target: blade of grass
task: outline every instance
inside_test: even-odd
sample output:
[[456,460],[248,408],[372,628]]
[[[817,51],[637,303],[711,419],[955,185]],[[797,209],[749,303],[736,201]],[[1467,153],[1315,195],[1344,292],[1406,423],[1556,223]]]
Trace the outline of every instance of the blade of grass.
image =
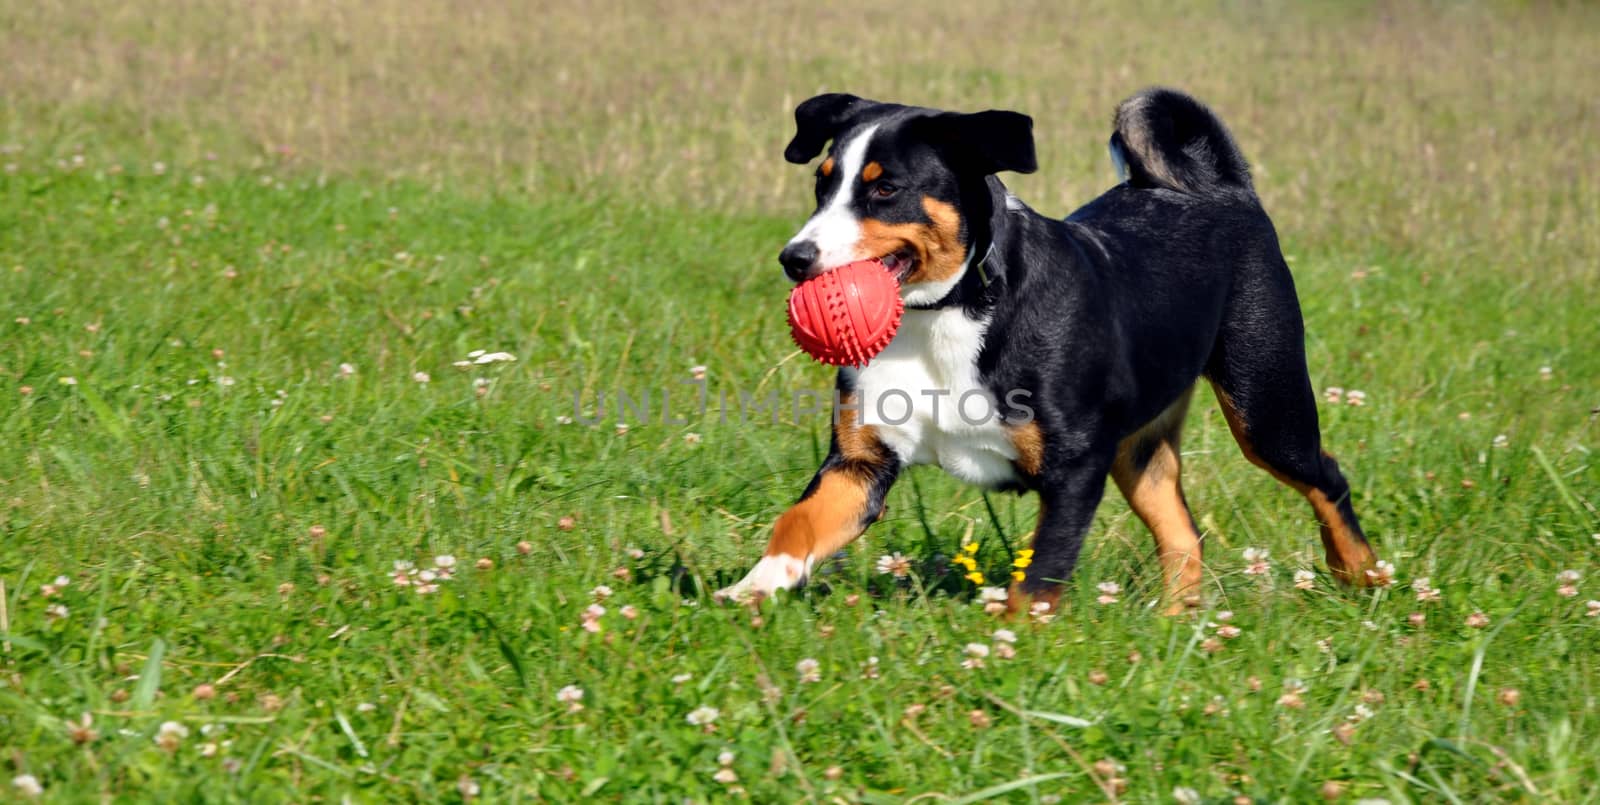
[[131,700],[131,709],[138,711],[148,710],[153,703],[157,691],[159,690],[163,672],[161,662],[166,649],[165,642],[159,637],[152,641],[147,658],[140,675],[139,683]]

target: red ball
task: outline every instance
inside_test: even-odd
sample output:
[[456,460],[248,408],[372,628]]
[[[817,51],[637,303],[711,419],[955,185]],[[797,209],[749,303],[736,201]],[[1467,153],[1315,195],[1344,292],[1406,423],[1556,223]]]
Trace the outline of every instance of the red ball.
[[805,281],[794,288],[788,300],[788,317],[794,342],[818,361],[833,366],[863,366],[891,342],[900,324],[904,306],[896,280],[878,259],[854,262]]

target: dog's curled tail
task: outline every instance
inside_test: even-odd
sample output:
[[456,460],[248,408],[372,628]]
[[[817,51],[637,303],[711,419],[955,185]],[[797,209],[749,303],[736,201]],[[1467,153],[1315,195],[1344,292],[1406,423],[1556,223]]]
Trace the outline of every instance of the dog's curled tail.
[[1188,94],[1168,88],[1154,87],[1140,92],[1121,103],[1116,112],[1110,149],[1119,173],[1135,187],[1164,188],[1195,194],[1208,194],[1224,187],[1253,192],[1248,165],[1226,127],[1208,107]]

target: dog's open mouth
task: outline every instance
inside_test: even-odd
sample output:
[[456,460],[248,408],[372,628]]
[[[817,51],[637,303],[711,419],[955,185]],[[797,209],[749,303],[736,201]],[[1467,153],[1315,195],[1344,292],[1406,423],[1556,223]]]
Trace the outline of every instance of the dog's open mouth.
[[902,248],[879,259],[884,266],[891,274],[897,283],[903,284],[906,278],[910,276],[916,267],[916,259],[913,251],[909,248]]

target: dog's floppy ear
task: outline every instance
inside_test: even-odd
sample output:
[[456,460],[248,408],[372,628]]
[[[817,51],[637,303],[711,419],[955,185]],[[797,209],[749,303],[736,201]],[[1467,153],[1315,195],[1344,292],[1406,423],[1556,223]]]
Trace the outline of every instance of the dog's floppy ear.
[[1006,171],[1032,174],[1037,168],[1031,116],[1011,111],[989,110],[970,114],[942,113],[927,118],[925,124],[932,138],[954,158],[972,169],[985,175]]
[[847,128],[861,110],[873,103],[856,96],[842,93],[830,93],[816,96],[800,104],[795,110],[796,134],[785,149],[784,156],[789,163],[806,164],[820,153],[828,141]]

